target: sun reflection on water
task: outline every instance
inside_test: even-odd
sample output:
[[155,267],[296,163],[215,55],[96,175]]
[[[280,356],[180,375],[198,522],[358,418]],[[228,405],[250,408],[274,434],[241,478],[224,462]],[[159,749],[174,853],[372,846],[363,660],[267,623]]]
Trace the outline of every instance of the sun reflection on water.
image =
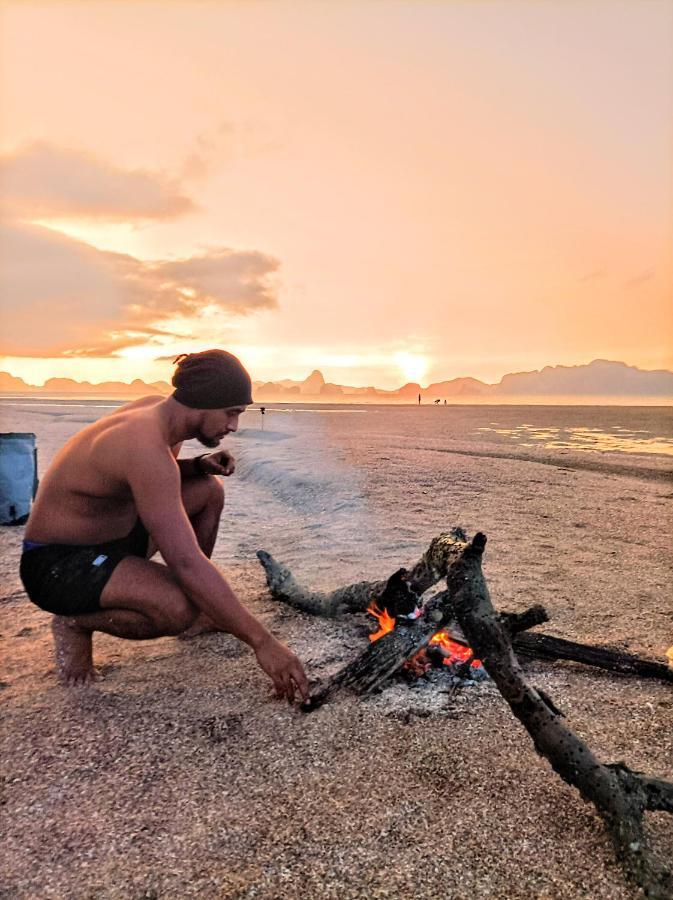
[[662,436],[657,436],[646,430],[633,430],[613,425],[609,432],[599,428],[581,427],[539,427],[529,424],[522,424],[512,428],[499,427],[498,423],[493,422],[489,426],[477,427],[476,432],[497,434],[515,440],[519,446],[528,448],[543,447],[547,449],[566,449],[584,451],[617,452],[673,455],[673,440]]

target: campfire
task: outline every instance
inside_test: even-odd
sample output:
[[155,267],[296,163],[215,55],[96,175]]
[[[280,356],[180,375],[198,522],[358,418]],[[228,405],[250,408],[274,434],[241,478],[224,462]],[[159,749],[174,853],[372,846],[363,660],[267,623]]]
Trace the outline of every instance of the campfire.
[[[423,614],[420,608],[421,599],[408,569],[400,568],[387,581],[383,590],[369,605],[366,612],[378,621],[378,630],[369,635],[370,642],[375,642],[394,630],[398,621],[404,626],[412,624]],[[407,677],[422,677],[430,668],[455,667],[458,675],[464,677],[465,670],[481,668],[481,662],[473,658],[474,654],[469,646],[453,639],[447,630],[439,629],[430,638],[426,646],[405,660],[400,672]]]
[[[430,668],[442,666],[461,666],[461,673],[468,662],[470,668],[481,669],[481,661],[475,658],[472,650],[467,646],[452,639],[447,631],[442,630],[435,633],[430,639],[427,647],[420,650],[403,664],[403,671],[419,676],[423,674]],[[386,609],[380,609],[374,600],[367,609],[367,613],[378,621],[378,630],[369,635],[370,642],[374,642],[395,629],[396,619],[389,614]]]
[[[365,650],[313,692],[304,712],[317,709],[344,689],[360,695],[372,694],[399,672],[410,672],[411,677],[423,676],[433,666],[442,673],[448,665],[460,670],[478,666],[477,654],[499,692],[529,734],[538,753],[544,756],[562,779],[577,788],[584,800],[592,802],[603,819],[627,874],[651,900],[666,900],[673,896],[673,874],[651,853],[642,818],[647,811],[673,813],[673,784],[629,769],[624,763],[602,763],[569,725],[548,694],[529,683],[518,658],[532,657],[549,661],[570,660],[621,674],[673,682],[673,666],[596,645],[583,644],[528,630],[549,620],[546,611],[538,604],[521,613],[499,613],[493,608],[481,563],[487,537],[478,533],[470,542],[461,528],[438,534],[412,570],[399,569],[386,581],[354,583],[327,593],[306,590],[296,582],[290,570],[262,549],[257,553],[273,597],[308,614],[331,617],[368,612],[379,623]],[[421,603],[426,591],[445,577],[448,587]]]

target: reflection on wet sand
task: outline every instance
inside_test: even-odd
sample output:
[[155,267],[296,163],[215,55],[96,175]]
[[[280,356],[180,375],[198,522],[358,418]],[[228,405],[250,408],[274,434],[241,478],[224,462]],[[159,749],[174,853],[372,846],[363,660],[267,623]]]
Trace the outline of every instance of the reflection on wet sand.
[[547,449],[566,449],[582,451],[620,452],[673,455],[673,440],[662,436],[652,436],[651,432],[631,430],[618,426],[612,426],[609,432],[599,428],[581,427],[538,427],[528,424],[522,424],[512,428],[500,427],[498,423],[494,422],[488,426],[478,427],[474,433],[492,433],[515,440],[518,446],[531,448],[541,446]]

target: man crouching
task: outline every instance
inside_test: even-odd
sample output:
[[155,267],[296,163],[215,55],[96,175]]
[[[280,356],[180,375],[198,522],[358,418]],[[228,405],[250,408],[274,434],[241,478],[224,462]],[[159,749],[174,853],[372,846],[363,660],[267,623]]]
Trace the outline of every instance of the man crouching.
[[[31,601],[54,616],[52,625],[59,676],[65,683],[76,684],[93,679],[92,636],[94,630],[136,641],[213,629],[229,632],[254,648],[259,666],[271,677],[278,696],[308,698],[307,678],[297,657],[279,641],[243,606],[211,560],[225,495],[217,475],[230,475],[234,470],[234,458],[224,450],[192,459],[176,459],[183,441],[194,437],[207,447],[215,449],[226,434],[237,431],[239,416],[252,401],[250,377],[237,358],[220,349],[180,356],[172,381],[175,390],[169,398],[147,397],[128,404],[82,429],[65,444],[42,479],[27,527],[20,569],[22,581]],[[158,548],[167,565],[149,561]]]

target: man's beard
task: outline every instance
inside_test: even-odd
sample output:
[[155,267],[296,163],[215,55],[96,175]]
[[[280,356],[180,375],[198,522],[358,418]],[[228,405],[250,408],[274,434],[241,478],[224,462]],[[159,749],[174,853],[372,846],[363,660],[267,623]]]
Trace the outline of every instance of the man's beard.
[[193,436],[197,441],[207,448],[212,449],[217,448],[220,443],[220,438],[215,438],[207,437],[203,432],[199,432]]

